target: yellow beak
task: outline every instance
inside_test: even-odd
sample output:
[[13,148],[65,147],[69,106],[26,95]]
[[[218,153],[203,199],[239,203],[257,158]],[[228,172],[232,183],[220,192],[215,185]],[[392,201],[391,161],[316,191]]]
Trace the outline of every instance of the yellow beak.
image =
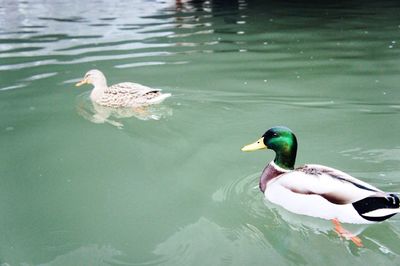
[[87,79],[84,79],[75,84],[76,87],[77,85],[77,87],[82,85],[87,84]]
[[251,144],[244,146],[241,150],[246,152],[253,151],[261,149],[264,149],[268,147],[264,144],[264,138],[262,137],[257,141]]

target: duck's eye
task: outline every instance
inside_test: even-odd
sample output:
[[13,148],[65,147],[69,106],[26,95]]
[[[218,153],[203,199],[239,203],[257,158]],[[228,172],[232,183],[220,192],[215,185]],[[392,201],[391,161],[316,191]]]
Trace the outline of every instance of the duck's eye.
[[273,133],[273,137],[278,137],[278,134],[277,133]]

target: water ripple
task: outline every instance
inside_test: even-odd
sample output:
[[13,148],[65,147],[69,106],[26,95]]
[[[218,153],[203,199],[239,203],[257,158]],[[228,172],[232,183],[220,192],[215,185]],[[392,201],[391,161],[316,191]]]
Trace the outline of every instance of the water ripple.
[[44,65],[50,65],[58,63],[56,59],[47,59],[45,60],[37,60],[30,62],[21,63],[17,64],[5,65],[0,65],[0,69],[1,71],[10,70],[17,70],[26,68],[30,68],[39,66]]
[[352,158],[353,159],[364,160],[368,162],[377,163],[384,163],[390,161],[400,161],[400,147],[394,147],[396,148],[384,149],[373,149],[363,150],[360,148],[353,149],[347,150],[341,152],[344,156],[348,156]]
[[74,23],[78,22],[79,23],[84,22],[88,22],[87,18],[77,16],[73,16],[73,17],[60,18],[56,17],[38,17],[39,20],[49,20],[59,22],[70,22]]
[[8,86],[6,87],[0,88],[0,91],[4,91],[16,89],[26,87],[26,84],[17,84],[15,85]]
[[27,81],[31,81],[43,79],[54,76],[58,74],[57,72],[52,72],[48,73],[44,73],[31,76],[23,80]]
[[266,213],[266,209],[261,198],[257,196],[261,195],[258,185],[258,180],[261,173],[255,173],[238,179],[223,187],[219,189],[213,193],[212,198],[215,202],[234,202],[238,200],[240,201],[239,204],[243,210],[245,210],[250,215],[254,217],[265,217]]

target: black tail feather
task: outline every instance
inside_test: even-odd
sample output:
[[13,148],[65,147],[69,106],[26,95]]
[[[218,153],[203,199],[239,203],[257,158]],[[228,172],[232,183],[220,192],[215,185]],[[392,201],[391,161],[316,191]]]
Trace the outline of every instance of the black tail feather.
[[358,213],[365,219],[370,221],[379,222],[387,219],[391,217],[396,214],[392,214],[380,217],[374,217],[364,216],[364,214],[375,210],[388,208],[391,209],[395,209],[400,208],[400,201],[398,196],[392,193],[385,196],[387,197],[374,196],[368,197],[353,203],[353,206]]

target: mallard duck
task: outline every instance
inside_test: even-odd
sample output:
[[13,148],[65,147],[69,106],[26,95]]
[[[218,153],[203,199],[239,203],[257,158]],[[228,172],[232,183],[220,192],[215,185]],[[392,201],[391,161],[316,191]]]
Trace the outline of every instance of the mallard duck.
[[90,94],[90,99],[94,102],[100,105],[110,107],[134,107],[143,106],[161,103],[163,101],[172,95],[169,93],[161,93],[161,89],[155,89],[135,83],[127,82],[119,83],[108,87],[106,79],[103,73],[100,70],[94,69],[87,72],[82,80],[75,84],[76,86],[80,86],[84,84],[93,84],[94,87]]
[[[313,164],[309,164],[294,168],[297,150],[297,140],[291,130],[285,127],[272,127],[259,140],[252,144],[243,147],[241,151],[252,151],[266,148],[273,150],[276,154],[274,160],[269,163],[262,172],[259,182],[259,188],[264,194],[266,199],[294,213],[326,219],[334,221],[335,228],[339,222],[361,224],[379,222],[387,219],[400,212],[399,197],[395,194],[385,192],[371,185],[334,168]],[[341,231],[337,227],[336,232]]]

